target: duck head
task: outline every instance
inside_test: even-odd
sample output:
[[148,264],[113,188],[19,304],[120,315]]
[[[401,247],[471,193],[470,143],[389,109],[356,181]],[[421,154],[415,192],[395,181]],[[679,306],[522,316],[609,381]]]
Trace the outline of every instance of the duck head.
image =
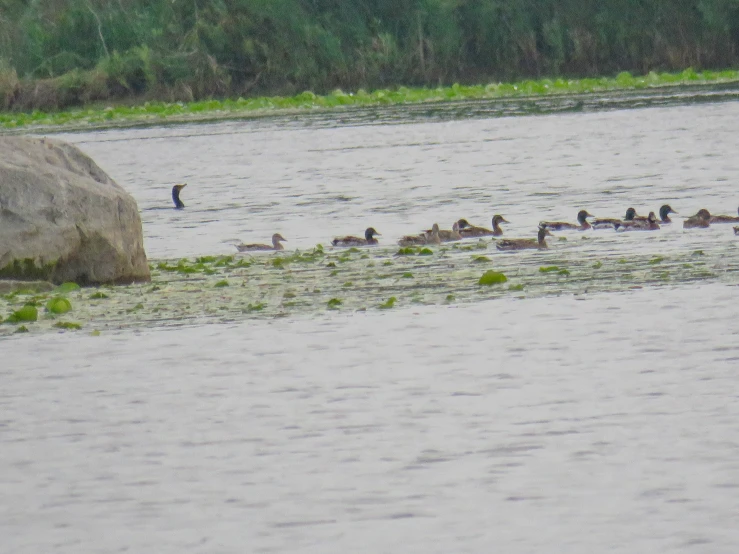
[[464,229],[470,227],[472,227],[466,219],[459,219],[457,223],[459,228],[460,229]]
[[701,209],[697,212],[695,217],[697,217],[701,219],[708,220],[712,217],[711,216],[710,212],[706,209]]
[[668,205],[666,204],[662,206],[661,207],[659,211],[660,217],[663,221],[670,219],[668,217],[669,213],[675,214],[679,213],[675,211]]
[[540,225],[539,228],[538,235],[538,239],[540,242],[543,241],[546,236],[553,236],[551,232],[549,230],[546,225]]
[[649,212],[648,216],[647,218],[650,223],[655,223],[657,222],[657,218],[654,212]]
[[372,227],[368,228],[367,228],[364,235],[366,240],[370,241],[376,235],[380,236],[382,235],[378,232]]
[[626,221],[631,221],[635,218],[636,214],[636,210],[632,207],[631,207],[627,209],[624,219]]
[[274,245],[277,245],[279,242],[284,241],[288,241],[281,234],[277,233],[276,233],[272,235],[272,241]]
[[497,214],[493,216],[492,223],[494,227],[500,224],[501,223],[510,223],[501,215]]
[[595,217],[591,214],[590,214],[585,210],[580,210],[577,215],[577,219],[579,223],[584,224],[586,220],[586,218],[591,217]]

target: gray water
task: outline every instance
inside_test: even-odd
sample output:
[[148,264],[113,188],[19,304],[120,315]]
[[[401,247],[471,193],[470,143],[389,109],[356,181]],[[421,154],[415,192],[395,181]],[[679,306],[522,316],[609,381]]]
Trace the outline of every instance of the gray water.
[[[0,341],[0,552],[159,552],[735,552],[739,539],[739,442],[737,286],[710,281],[615,293],[498,300],[455,306],[436,306],[110,333],[95,338],[79,333],[33,335]],[[572,219],[581,206],[600,216],[621,215],[630,204],[645,213],[666,201],[683,215],[704,207],[716,212],[736,213],[737,103],[530,117],[386,122],[379,124],[257,121],[67,135],[134,195],[142,211],[147,251],[152,258],[232,251],[227,238],[263,240],[277,230],[289,239],[289,247],[308,248],[333,236],[376,226],[387,242],[437,221],[447,225],[461,216],[483,225],[498,211],[511,220],[508,236],[530,236],[539,219]],[[736,239],[727,224],[690,234],[678,222],[656,234],[609,235],[599,243],[604,250],[621,254],[722,248],[733,256]],[[184,211],[169,210],[169,188],[186,180]]]

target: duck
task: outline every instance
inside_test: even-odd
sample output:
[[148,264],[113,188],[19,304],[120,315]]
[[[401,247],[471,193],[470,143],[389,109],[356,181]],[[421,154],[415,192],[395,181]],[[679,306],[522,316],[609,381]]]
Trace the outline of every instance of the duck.
[[580,210],[577,215],[577,220],[579,224],[575,224],[566,222],[541,222],[540,225],[543,225],[550,229],[557,231],[566,230],[586,230],[591,228],[591,224],[587,222],[586,218],[590,217],[594,217],[585,210]]
[[734,234],[739,236],[739,226],[734,226],[733,229],[734,230]]
[[434,223],[431,230],[427,233],[423,233],[413,236],[404,236],[397,242],[401,246],[407,246],[431,244],[441,244],[440,231],[438,224]]
[[243,244],[235,245],[239,252],[252,251],[275,251],[284,250],[283,245],[279,242],[283,241],[287,241],[281,234],[277,233],[272,235],[272,245],[262,244]]
[[632,221],[636,218],[642,218],[642,216],[637,216],[636,211],[634,208],[631,207],[627,209],[625,216],[623,220],[611,218],[595,219],[590,222],[592,229],[599,229],[614,228],[615,223],[620,223],[623,221]]
[[639,230],[646,231],[656,230],[661,229],[654,212],[650,212],[646,219],[618,222],[614,224],[614,228],[618,231],[635,231]]
[[180,196],[180,192],[183,188],[187,186],[187,183],[182,183],[180,184],[175,184],[172,189],[171,193],[174,204],[176,209],[181,209],[185,208],[185,204],[181,201]]
[[332,245],[340,247],[363,246],[374,246],[378,244],[378,240],[374,236],[376,235],[381,236],[381,234],[372,227],[365,229],[364,238],[353,236],[337,237],[332,240]]
[[[460,233],[459,222],[455,222],[452,227],[452,230],[439,230],[439,237],[441,242],[449,242],[461,240],[463,238]],[[431,230],[425,230],[422,234],[428,237],[433,233],[433,229]]]
[[711,214],[705,209],[700,209],[695,215],[690,217],[683,222],[683,228],[706,228],[710,226]]
[[468,223],[466,219],[461,219],[458,221],[459,227],[459,231],[463,238],[486,236],[499,236],[503,235],[503,231],[499,224],[504,223],[509,223],[501,214],[495,214],[492,219],[492,230],[481,227],[474,226]]
[[[739,222],[739,216],[718,215],[716,216],[711,216],[709,222],[710,224],[717,223],[734,223]],[[738,212],[739,214],[739,209]]]
[[544,249],[549,248],[544,238],[547,236],[553,236],[552,234],[545,225],[540,225],[538,232],[537,239],[505,239],[499,240],[496,244],[497,249],[505,251],[510,250],[535,249]]
[[667,204],[660,206],[659,213],[660,218],[658,222],[661,225],[673,223],[669,216],[670,213],[677,214],[679,213],[675,211],[668,205]]

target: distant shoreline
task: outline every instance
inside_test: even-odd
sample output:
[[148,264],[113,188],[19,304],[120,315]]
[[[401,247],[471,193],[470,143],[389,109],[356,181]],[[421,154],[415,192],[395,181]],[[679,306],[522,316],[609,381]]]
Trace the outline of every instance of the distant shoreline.
[[[136,105],[113,105],[96,103],[90,106],[57,112],[0,112],[0,133],[9,134],[24,133],[82,131],[132,127],[143,127],[177,124],[317,113],[331,113],[334,109],[345,113],[353,108],[442,105],[470,101],[565,99],[587,98],[589,94],[638,91],[658,97],[660,92],[670,90],[705,91],[717,85],[724,86],[736,83],[739,95],[739,70],[696,72],[690,69],[679,73],[656,73],[635,77],[628,73],[622,73],[613,78],[585,79],[546,79],[467,86],[456,84],[448,87],[428,88],[414,88],[400,87],[369,92],[362,90],[347,93],[337,89],[328,95],[317,95],[308,91],[292,97],[265,97],[212,100],[184,103],[146,102]],[[572,105],[555,106],[551,111],[575,111],[582,108],[579,101]],[[697,93],[695,97],[708,97],[705,93]],[[727,93],[733,92],[733,87],[727,87]],[[517,113],[499,115],[520,115]],[[541,113],[540,109],[531,113]]]

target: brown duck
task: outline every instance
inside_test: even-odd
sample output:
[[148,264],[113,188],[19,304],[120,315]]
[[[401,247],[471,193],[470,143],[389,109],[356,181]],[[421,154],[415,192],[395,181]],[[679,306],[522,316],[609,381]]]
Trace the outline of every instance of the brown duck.
[[683,228],[706,228],[710,226],[710,222],[711,216],[707,209],[700,209],[695,215],[688,218],[683,222]]
[[481,227],[474,226],[468,223],[466,219],[461,219],[458,221],[459,227],[459,231],[463,238],[486,236],[499,236],[503,235],[503,231],[499,224],[504,223],[510,223],[501,215],[495,214],[492,219],[492,230]]
[[538,232],[537,239],[504,239],[497,241],[496,246],[498,250],[508,251],[509,250],[538,249],[544,249],[549,248],[544,238],[547,236],[552,236],[551,232],[544,226],[540,226]]
[[337,237],[332,240],[332,245],[338,247],[367,246],[373,246],[378,245],[378,240],[374,236],[376,235],[381,236],[381,234],[372,227],[365,229],[364,238],[353,236]]
[[[717,215],[710,217],[709,223],[713,224],[714,223],[734,223],[739,222],[739,216]],[[739,214],[739,209],[738,212]]]
[[280,242],[283,241],[288,241],[281,234],[275,233],[272,237],[272,245],[262,244],[243,244],[235,245],[239,252],[252,251],[277,251],[285,249]]
[[541,222],[540,225],[544,225],[549,229],[557,231],[566,230],[586,230],[591,228],[591,224],[587,222],[587,217],[594,217],[585,210],[580,210],[577,215],[578,224],[575,224],[567,222]]
[[618,222],[613,225],[617,231],[648,231],[661,229],[654,212],[650,212],[646,219],[642,219],[629,221]]

